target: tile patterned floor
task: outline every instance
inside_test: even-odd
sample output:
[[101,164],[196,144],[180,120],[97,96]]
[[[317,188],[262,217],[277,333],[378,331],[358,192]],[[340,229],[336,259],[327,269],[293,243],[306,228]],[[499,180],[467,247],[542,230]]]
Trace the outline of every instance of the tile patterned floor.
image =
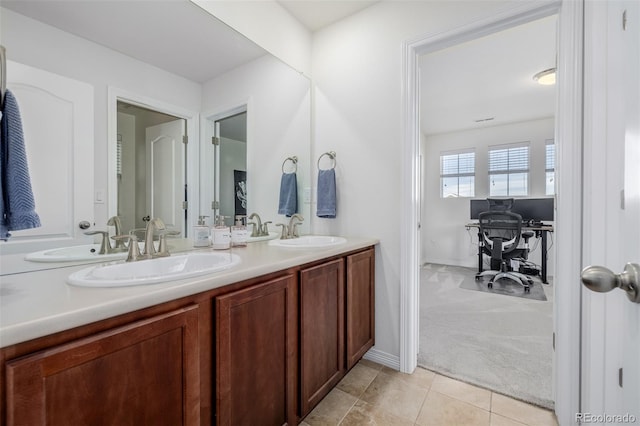
[[558,424],[552,412],[502,395],[419,368],[411,375],[401,373],[367,360],[361,360],[300,424],[304,426],[360,425],[405,426],[557,426]]

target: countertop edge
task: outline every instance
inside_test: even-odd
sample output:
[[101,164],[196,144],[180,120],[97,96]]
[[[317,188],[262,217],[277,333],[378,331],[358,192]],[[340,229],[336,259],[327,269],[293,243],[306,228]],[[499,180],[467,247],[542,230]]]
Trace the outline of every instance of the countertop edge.
[[[9,276],[12,282],[5,286],[5,276],[0,284],[2,291],[0,322],[0,348],[6,347],[95,322],[132,312],[236,283],[339,255],[377,245],[380,240],[373,238],[348,238],[346,243],[335,247],[319,249],[293,249],[268,246],[268,241],[253,243],[230,251],[241,256],[242,262],[237,266],[226,271],[179,281],[133,287],[107,288],[87,288],[71,286],[65,282],[67,276],[73,272],[95,265],[80,265],[52,270],[28,272]],[[46,295],[47,291],[57,296],[57,292],[65,293],[57,300],[53,296],[50,302],[58,305],[48,306],[40,313],[36,311],[23,312],[48,301]],[[12,293],[22,293],[20,295],[13,300],[9,299]]]

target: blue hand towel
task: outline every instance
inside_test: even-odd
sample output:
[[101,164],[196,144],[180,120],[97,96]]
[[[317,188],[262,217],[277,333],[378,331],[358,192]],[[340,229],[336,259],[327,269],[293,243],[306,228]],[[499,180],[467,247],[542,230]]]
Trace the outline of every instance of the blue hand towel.
[[278,214],[282,214],[290,217],[297,212],[298,207],[297,202],[297,178],[296,173],[283,173],[281,179],[281,181]]
[[17,101],[10,91],[6,89],[0,125],[0,195],[0,239],[5,240],[11,236],[9,231],[35,228],[41,226],[40,219],[35,210],[35,203],[30,180],[21,119]]
[[319,170],[317,188],[317,216],[323,218],[336,218],[336,193],[335,170],[334,168],[326,170]]

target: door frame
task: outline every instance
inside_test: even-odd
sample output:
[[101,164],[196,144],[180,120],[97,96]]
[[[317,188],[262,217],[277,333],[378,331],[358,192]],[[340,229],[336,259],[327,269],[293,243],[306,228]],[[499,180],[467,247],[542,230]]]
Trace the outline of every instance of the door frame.
[[171,115],[185,120],[188,139],[186,154],[186,160],[187,170],[186,175],[188,210],[187,222],[185,226],[185,237],[193,238],[193,235],[189,235],[197,221],[200,205],[199,192],[199,162],[197,161],[200,143],[199,128],[199,113],[182,107],[112,86],[108,86],[107,93],[108,104],[107,109],[107,138],[107,168],[108,213],[109,217],[117,215],[117,175],[116,171],[117,159],[117,102],[119,101]]
[[[251,109],[252,97],[242,99],[219,108],[211,109],[200,114],[200,130],[202,137],[202,143],[199,156],[199,162],[202,173],[201,177],[202,183],[202,189],[201,196],[204,200],[201,207],[202,211],[198,214],[213,212],[213,216],[217,215],[217,210],[212,208],[210,201],[214,199],[219,192],[219,187],[208,188],[207,182],[213,181],[215,186],[219,185],[219,178],[217,174],[219,173],[219,160],[214,151],[209,148],[211,133],[209,130],[209,124],[219,121],[243,112],[247,114],[246,121],[247,141],[247,156],[248,158],[253,134]],[[211,170],[210,166],[212,162],[215,164],[215,170]],[[213,224],[216,217],[210,217],[209,219]]]
[[405,42],[403,46],[403,112],[405,132],[402,145],[403,177],[402,205],[407,220],[402,221],[401,234],[400,331],[400,371],[410,373],[416,368],[419,339],[419,224],[420,199],[418,178],[420,166],[419,89],[419,55],[437,50],[550,15],[558,13],[558,90],[556,110],[557,177],[555,249],[555,282],[568,284],[555,287],[553,385],[556,414],[560,424],[573,424],[580,407],[581,286],[579,280],[582,263],[582,219],[574,220],[582,217],[582,192],[575,189],[582,188],[582,124],[583,0],[529,2],[512,7],[493,16],[447,32],[424,35]]

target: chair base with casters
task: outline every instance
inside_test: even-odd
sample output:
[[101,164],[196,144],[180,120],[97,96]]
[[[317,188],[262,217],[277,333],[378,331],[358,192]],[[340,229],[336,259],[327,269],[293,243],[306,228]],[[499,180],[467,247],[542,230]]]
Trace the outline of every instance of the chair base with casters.
[[[475,275],[476,280],[480,280],[485,277],[489,277],[491,278],[487,285],[488,288],[493,288],[493,284],[498,280],[503,279],[508,279],[513,281],[521,285],[524,289],[524,293],[529,293],[531,288],[533,285],[533,280],[529,277],[521,273],[517,272],[503,270],[499,271],[493,270],[488,270]],[[500,269],[506,269],[505,267]]]

